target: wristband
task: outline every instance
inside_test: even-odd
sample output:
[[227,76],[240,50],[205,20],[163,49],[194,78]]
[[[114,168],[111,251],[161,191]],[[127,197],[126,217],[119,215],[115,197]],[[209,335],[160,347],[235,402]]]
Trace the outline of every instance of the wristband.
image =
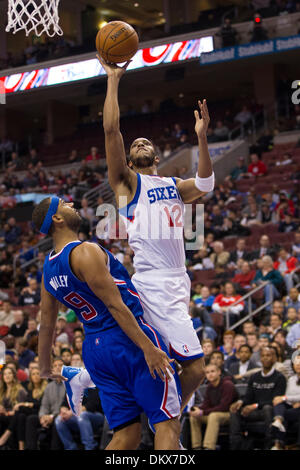
[[288,399],[286,398],[288,397],[284,396],[282,397],[283,401],[286,401]]
[[257,409],[259,405],[258,404],[257,402],[256,404],[251,405],[255,408],[253,409]]
[[203,178],[199,177],[198,173],[196,173],[195,182],[195,186],[201,191],[206,192],[210,192],[214,189],[215,179],[215,175],[213,171],[212,175],[206,178]]

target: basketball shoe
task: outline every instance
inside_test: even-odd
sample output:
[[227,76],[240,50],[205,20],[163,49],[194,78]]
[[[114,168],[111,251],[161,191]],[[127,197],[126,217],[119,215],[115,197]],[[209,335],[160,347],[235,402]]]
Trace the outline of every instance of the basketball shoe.
[[67,379],[63,383],[65,387],[66,391],[67,400],[71,410],[75,416],[79,416],[81,412],[82,400],[86,389],[95,387],[89,376],[84,368],[80,368],[67,366],[62,367],[61,375]]

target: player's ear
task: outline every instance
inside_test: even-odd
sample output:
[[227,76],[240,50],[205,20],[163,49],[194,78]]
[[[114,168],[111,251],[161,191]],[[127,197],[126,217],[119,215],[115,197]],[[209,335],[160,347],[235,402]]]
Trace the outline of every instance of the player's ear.
[[155,156],[154,162],[156,166],[159,164],[160,160],[158,156]]
[[56,224],[57,224],[61,225],[64,221],[63,217],[57,213],[52,216],[52,221]]
[[129,168],[133,168],[133,164],[131,160],[128,160],[128,164]]

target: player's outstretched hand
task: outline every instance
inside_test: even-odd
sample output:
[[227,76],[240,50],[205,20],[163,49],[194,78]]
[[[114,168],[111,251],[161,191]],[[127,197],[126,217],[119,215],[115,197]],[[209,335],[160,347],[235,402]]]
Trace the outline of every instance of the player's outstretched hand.
[[170,381],[174,373],[174,369],[172,367],[170,363],[175,361],[174,359],[170,359],[165,352],[161,350],[156,347],[152,347],[149,351],[144,352],[145,359],[152,377],[156,380],[156,375],[157,373],[164,383],[166,376]]
[[201,119],[200,117],[198,109],[194,111],[195,121],[196,119],[195,126],[195,131],[198,137],[200,137],[205,136],[207,131],[210,120],[209,112],[208,111],[206,99],[204,99],[202,104],[200,100],[198,100],[198,103],[201,115]]
[[58,373],[55,373],[51,371],[43,371],[41,370],[40,374],[41,378],[46,379],[57,380],[55,381],[59,382],[59,383],[67,380],[65,377]]
[[111,64],[106,62],[102,59],[98,53],[97,55],[96,55],[100,63],[103,67],[106,72],[108,77],[111,76],[115,76],[120,79],[122,77],[131,61],[131,60],[128,61],[121,67],[115,64]]

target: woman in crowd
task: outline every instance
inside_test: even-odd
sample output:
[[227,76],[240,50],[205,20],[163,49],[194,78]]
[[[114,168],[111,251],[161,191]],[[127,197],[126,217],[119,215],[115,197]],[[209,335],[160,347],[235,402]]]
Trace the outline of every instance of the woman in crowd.
[[14,423],[17,437],[18,439],[19,450],[23,450],[28,439],[28,428],[33,429],[26,424],[30,421],[36,421],[36,426],[39,426],[39,421],[38,414],[43,394],[48,382],[47,380],[41,379],[38,366],[32,368],[30,371],[29,382],[27,387],[28,393],[26,400],[15,405],[14,410],[15,408],[16,419]]
[[24,402],[27,397],[27,392],[20,384],[17,379],[16,373],[13,368],[6,366],[2,370],[2,375],[0,379],[0,447],[5,446],[12,435],[13,431],[16,427],[16,421],[17,419],[15,406],[19,403]]

